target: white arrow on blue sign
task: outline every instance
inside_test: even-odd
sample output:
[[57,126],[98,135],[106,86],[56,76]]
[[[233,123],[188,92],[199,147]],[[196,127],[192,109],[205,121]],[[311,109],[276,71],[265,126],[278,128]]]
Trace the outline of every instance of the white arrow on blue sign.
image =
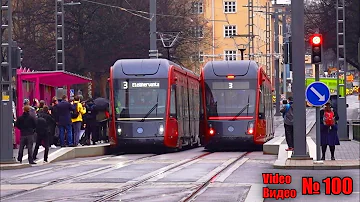
[[70,89],[70,96],[74,96],[74,89]]
[[305,94],[306,92],[306,98],[308,102],[314,106],[318,106],[316,107],[322,106],[327,103],[330,97],[330,91],[326,84],[325,84],[322,82],[317,81],[312,83],[307,87]]

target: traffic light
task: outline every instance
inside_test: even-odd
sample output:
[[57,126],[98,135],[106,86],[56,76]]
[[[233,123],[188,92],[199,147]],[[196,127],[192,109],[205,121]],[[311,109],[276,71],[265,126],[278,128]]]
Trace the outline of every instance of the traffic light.
[[320,34],[315,34],[311,36],[310,40],[312,53],[311,56],[311,60],[312,64],[320,64],[322,61],[322,57],[321,59],[322,53],[322,35]]
[[283,45],[284,59],[284,64],[291,64],[292,62],[292,46],[291,37],[289,37],[289,42],[285,42]]

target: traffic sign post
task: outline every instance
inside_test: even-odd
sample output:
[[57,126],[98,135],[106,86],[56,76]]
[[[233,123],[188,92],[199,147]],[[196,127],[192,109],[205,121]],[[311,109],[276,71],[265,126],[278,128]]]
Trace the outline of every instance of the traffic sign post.
[[307,87],[306,92],[306,98],[308,102],[314,106],[316,106],[316,160],[321,163],[320,158],[320,150],[321,144],[320,137],[321,139],[320,128],[320,107],[327,103],[329,101],[330,97],[330,91],[328,87],[323,83],[319,81],[319,66],[317,63],[315,66],[315,82],[312,83]]

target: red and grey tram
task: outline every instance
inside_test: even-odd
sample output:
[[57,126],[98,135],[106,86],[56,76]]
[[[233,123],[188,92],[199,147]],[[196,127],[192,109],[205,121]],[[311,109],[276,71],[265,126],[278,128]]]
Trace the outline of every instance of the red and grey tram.
[[272,115],[273,111],[272,100],[272,88],[270,80],[262,68],[259,67],[255,61],[213,61],[207,63],[203,69],[201,74],[203,111],[204,122],[203,127],[205,148],[210,149],[220,146],[225,146],[252,145],[256,146],[264,143],[273,138],[274,132]]
[[199,125],[200,113],[198,113],[200,108],[200,77],[191,71],[165,59],[127,59],[125,60],[119,60],[111,67],[110,74],[110,85],[111,107],[113,111],[110,126],[110,143],[112,147],[141,146],[147,145],[152,146],[159,146],[167,148],[180,148],[184,146],[195,146],[200,143],[199,132]]

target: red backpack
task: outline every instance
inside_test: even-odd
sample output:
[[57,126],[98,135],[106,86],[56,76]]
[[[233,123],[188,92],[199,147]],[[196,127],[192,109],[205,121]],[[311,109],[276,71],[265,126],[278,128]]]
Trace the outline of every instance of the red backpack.
[[336,124],[335,123],[334,113],[331,109],[331,111],[325,111],[324,114],[323,121],[324,125],[328,126],[332,126]]

